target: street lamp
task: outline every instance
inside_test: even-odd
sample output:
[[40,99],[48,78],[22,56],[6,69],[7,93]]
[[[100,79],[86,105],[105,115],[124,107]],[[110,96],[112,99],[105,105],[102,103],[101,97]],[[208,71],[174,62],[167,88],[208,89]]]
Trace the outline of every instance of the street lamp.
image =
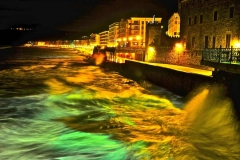
[[147,61],[153,60],[155,56],[156,52],[156,51],[155,47],[150,45],[149,47],[148,45],[147,54]]
[[179,58],[180,54],[179,56],[180,52],[184,51],[183,50],[183,45],[180,43],[176,43],[175,46],[175,51],[177,52],[178,56],[178,64],[179,62]]
[[234,45],[235,48],[240,48],[240,42],[235,42]]

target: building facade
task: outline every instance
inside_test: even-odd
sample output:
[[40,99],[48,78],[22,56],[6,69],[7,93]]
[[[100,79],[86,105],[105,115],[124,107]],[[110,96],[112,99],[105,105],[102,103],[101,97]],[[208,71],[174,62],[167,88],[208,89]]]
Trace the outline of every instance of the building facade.
[[113,47],[117,46],[117,39],[119,35],[118,36],[119,32],[119,22],[114,22],[116,23],[111,23],[113,24],[109,25],[109,34],[108,45],[109,47]]
[[104,47],[108,45],[109,33],[109,31],[104,31],[99,33],[100,39],[100,43],[98,44],[102,47]]
[[162,19],[163,18],[155,18],[155,16],[151,17],[131,17],[130,19],[123,21],[125,20],[121,20],[120,24],[120,28],[119,44],[124,47],[141,48],[145,48],[146,38],[146,24],[152,22],[160,24]]
[[166,33],[169,37],[178,38],[180,37],[180,17],[178,13],[174,13],[170,18],[168,22],[168,31]]
[[124,39],[122,38],[127,37],[128,37],[130,31],[129,31],[131,23],[131,20],[129,19],[121,19],[121,21],[119,23],[119,34],[118,38]]
[[100,35],[98,34],[91,33],[93,34],[90,35],[89,42],[91,46],[95,46],[100,45]]
[[180,25],[181,31],[180,35],[182,42],[187,49],[196,50],[206,48],[219,48],[220,46],[224,48],[230,48],[231,46],[236,47],[236,44],[239,44],[240,38],[240,0],[179,0],[179,12],[181,19]]

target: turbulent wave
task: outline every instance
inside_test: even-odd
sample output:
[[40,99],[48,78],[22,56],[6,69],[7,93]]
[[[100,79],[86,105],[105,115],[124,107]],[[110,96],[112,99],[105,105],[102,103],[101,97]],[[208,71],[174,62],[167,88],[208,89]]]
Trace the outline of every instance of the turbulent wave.
[[188,133],[188,138],[190,142],[191,146],[188,150],[183,150],[186,154],[189,150],[191,154],[185,156],[193,159],[223,159],[221,160],[230,159],[240,159],[240,138],[238,130],[239,124],[236,118],[231,100],[224,95],[225,92],[223,87],[217,85],[213,85],[208,87],[204,89],[199,90],[196,94],[186,105],[185,109],[188,113],[186,117],[186,122],[189,126]]
[[36,53],[33,49],[28,52],[33,58],[27,56],[20,50],[18,56],[27,58],[31,62],[19,60],[7,61],[18,65],[0,70],[0,96],[0,159],[15,160],[41,159],[78,160],[88,159],[97,160],[126,160],[165,159],[187,160],[240,159],[239,134],[236,129],[238,125],[233,115],[232,102],[221,93],[225,92],[218,86],[206,87],[194,93],[188,102],[184,104],[182,98],[162,88],[154,86],[145,81],[140,85],[133,81],[125,78],[115,72],[103,70],[97,66],[79,65],[79,56],[75,59],[57,59],[51,60],[45,59],[40,62],[35,63],[35,57],[39,55],[57,55],[64,56],[68,54],[59,50],[52,52],[48,51],[43,54],[40,49]]

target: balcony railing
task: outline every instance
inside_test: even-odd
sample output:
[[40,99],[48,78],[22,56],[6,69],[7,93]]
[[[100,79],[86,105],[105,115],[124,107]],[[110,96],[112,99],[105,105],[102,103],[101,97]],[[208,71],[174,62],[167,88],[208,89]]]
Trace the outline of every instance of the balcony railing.
[[232,48],[218,48],[214,49],[210,48],[206,48],[202,50],[202,60],[204,61],[208,61],[222,63],[236,64],[240,64],[240,48],[236,48],[230,47]]

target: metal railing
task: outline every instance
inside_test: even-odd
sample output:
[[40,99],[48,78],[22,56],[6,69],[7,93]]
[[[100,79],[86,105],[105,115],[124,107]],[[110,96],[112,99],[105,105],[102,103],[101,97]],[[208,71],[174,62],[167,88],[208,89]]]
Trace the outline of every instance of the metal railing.
[[208,61],[222,63],[236,64],[240,64],[240,48],[232,48],[234,47],[228,48],[223,48],[219,47],[221,48],[204,48],[202,51],[202,60],[204,61]]

